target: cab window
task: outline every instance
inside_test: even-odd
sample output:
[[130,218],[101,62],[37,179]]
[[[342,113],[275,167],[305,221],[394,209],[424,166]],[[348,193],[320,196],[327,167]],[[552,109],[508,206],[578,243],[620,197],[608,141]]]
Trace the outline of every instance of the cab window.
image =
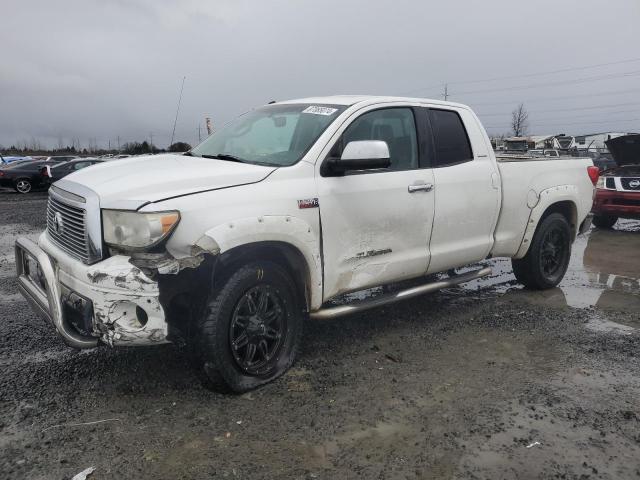
[[373,140],[381,140],[386,142],[389,149],[391,164],[388,170],[408,170],[418,168],[418,150],[415,121],[412,108],[388,108],[368,112],[357,118],[345,131],[342,136],[341,147],[344,148],[350,141]]
[[449,110],[429,109],[429,117],[434,138],[435,156],[434,167],[442,167],[474,160],[468,136],[462,120],[457,112]]

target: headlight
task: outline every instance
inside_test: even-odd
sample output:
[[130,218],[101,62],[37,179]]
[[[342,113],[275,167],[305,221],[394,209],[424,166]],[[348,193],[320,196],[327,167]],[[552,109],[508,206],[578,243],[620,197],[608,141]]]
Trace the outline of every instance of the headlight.
[[172,211],[145,213],[141,212],[103,209],[102,213],[104,240],[110,246],[135,249],[142,249],[151,247],[159,243],[171,233],[178,223],[180,218],[178,211]]
[[596,188],[599,189],[604,189],[605,187],[605,181],[604,177],[599,177],[596,184]]

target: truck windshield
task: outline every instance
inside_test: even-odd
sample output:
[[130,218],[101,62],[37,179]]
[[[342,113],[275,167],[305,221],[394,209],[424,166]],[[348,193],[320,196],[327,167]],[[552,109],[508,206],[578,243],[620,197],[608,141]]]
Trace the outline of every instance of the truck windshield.
[[188,153],[197,156],[249,163],[278,166],[289,166],[299,161],[328,126],[346,107],[342,105],[284,104],[274,104],[259,108],[243,115],[212,134],[204,141]]

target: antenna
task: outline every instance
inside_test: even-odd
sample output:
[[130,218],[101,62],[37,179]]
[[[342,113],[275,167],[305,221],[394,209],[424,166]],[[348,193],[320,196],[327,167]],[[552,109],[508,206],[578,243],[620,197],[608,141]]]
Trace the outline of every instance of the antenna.
[[182,84],[181,86],[178,104],[177,107],[172,133],[170,145],[174,144],[174,138],[176,125],[180,107],[184,84],[186,77],[187,76],[183,76]]

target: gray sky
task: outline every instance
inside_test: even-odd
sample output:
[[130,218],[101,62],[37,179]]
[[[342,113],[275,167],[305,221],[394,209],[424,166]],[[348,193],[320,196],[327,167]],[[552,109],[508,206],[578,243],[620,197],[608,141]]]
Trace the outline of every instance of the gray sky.
[[247,1],[243,0],[3,0],[3,21],[0,30],[0,144],[6,146],[35,137],[49,147],[78,137],[84,147],[94,137],[99,146],[147,138],[151,133],[157,146],[168,145],[182,76],[187,76],[175,139],[196,143],[198,126],[208,114],[217,126],[253,107],[275,100],[340,93],[389,94],[442,98],[442,84],[448,81],[449,99],[474,106],[491,134],[509,131],[510,112],[521,100],[530,112],[531,134],[561,133],[574,134],[604,131],[640,131],[640,0],[485,0],[395,1],[359,0]]

